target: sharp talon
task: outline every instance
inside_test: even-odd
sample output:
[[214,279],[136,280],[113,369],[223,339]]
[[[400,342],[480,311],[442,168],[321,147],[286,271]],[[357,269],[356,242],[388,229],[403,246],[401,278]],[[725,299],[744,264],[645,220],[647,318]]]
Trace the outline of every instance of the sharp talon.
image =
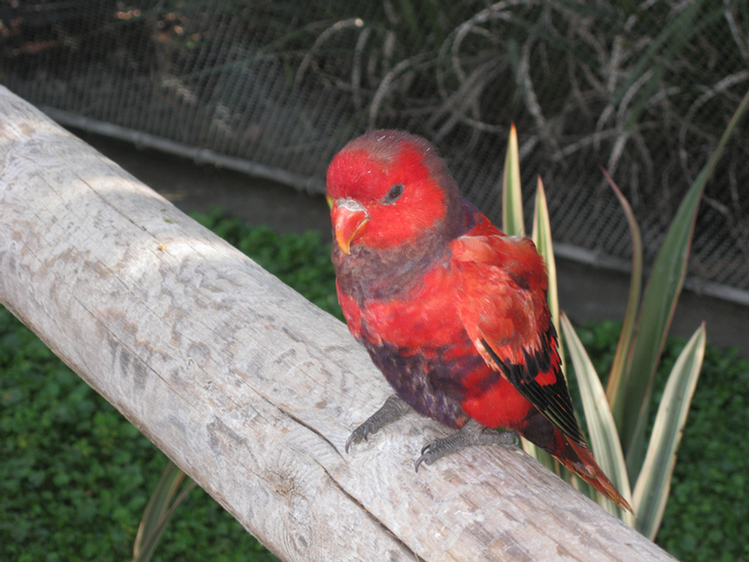
[[416,461],[415,466],[415,472],[418,473],[420,465],[425,461],[425,457],[423,455]]
[[367,420],[353,431],[348,438],[345,445],[345,450],[347,454],[351,446],[362,441],[367,441],[370,433],[370,420]]
[[433,458],[429,455],[431,449],[434,442],[424,445],[421,456],[418,458],[415,464],[415,470],[418,474],[419,469],[422,464],[430,465],[439,457]]
[[352,433],[348,438],[345,444],[345,451],[348,455],[350,447],[352,445],[354,438],[354,433]]

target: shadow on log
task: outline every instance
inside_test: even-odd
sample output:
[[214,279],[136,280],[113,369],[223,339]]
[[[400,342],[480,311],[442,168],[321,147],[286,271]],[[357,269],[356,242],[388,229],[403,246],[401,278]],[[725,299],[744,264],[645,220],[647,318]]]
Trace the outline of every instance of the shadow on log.
[[341,322],[322,312],[236,250],[22,100],[0,87],[0,301],[32,329],[51,349],[283,560],[463,560],[582,560],[599,561],[672,560],[669,555],[562,482],[519,449],[485,448],[469,450],[415,472],[413,463],[424,443],[449,431],[412,413],[346,454],[342,451],[350,430],[372,413],[390,393],[387,384]]

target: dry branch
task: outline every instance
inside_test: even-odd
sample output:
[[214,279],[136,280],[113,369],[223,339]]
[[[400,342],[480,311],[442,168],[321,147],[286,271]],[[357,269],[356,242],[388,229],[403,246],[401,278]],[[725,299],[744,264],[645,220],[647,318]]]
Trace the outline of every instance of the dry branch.
[[574,560],[621,561],[671,559],[667,554],[585,498],[519,450],[494,448],[472,449],[414,473],[413,463],[423,442],[447,432],[435,423],[411,414],[346,455],[342,448],[351,429],[375,410],[389,393],[385,382],[340,322],[316,308],[236,250],[30,106],[0,86],[0,301],[46,342],[54,352],[109,401],[279,557],[286,560]]

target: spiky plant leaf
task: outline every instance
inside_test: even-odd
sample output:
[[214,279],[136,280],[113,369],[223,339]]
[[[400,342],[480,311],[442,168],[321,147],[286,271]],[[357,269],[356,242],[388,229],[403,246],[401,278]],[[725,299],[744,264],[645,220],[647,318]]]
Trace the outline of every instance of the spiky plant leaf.
[[645,431],[647,424],[653,380],[680,292],[682,288],[699,205],[705,186],[724,150],[728,140],[749,106],[749,92],[747,92],[728,125],[715,151],[691,187],[679,207],[656,258],[645,292],[637,325],[635,338],[621,389],[622,396],[616,400],[615,419],[621,419],[620,435],[622,446],[625,451],[630,479],[634,481],[642,465],[646,450]]
[[671,479],[676,459],[676,453],[679,446],[693,395],[696,387],[704,356],[706,341],[706,331],[704,322],[693,335],[678,357],[669,376],[657,413],[645,460],[637,480],[633,496],[633,506],[638,516],[636,528],[644,535],[654,541],[661,522],[670,490]]
[[630,205],[608,173],[604,169],[604,174],[619,200],[628,222],[632,243],[632,269],[628,302],[621,332],[607,384],[606,393],[618,430],[622,425],[621,415],[625,411],[621,400],[624,394],[621,390],[625,377],[627,362],[631,348],[638,311],[642,285],[643,247],[640,229]]
[[519,158],[519,153],[516,128],[512,124],[509,139],[504,169],[502,189],[503,199],[503,223],[502,230],[509,235],[525,236]]
[[[623,497],[631,504],[630,486],[626,466],[615,423],[600,379],[590,359],[567,316],[562,313],[561,320],[561,328],[566,340],[571,359],[575,369],[576,377],[580,391],[593,453],[597,462]],[[596,492],[597,502],[611,513],[632,526],[634,525],[634,515],[618,507],[601,494]]]

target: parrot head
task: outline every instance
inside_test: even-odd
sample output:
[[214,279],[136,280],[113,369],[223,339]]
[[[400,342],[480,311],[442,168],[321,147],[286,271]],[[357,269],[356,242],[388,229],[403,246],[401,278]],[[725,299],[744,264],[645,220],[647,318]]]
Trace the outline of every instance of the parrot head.
[[423,138],[399,131],[389,130],[374,130],[351,141],[333,158],[327,173],[327,195],[336,242],[343,253],[350,254],[364,248],[375,251],[385,251],[410,246],[423,247],[425,239],[434,241],[449,237],[451,211],[459,198],[457,186],[431,144]]

